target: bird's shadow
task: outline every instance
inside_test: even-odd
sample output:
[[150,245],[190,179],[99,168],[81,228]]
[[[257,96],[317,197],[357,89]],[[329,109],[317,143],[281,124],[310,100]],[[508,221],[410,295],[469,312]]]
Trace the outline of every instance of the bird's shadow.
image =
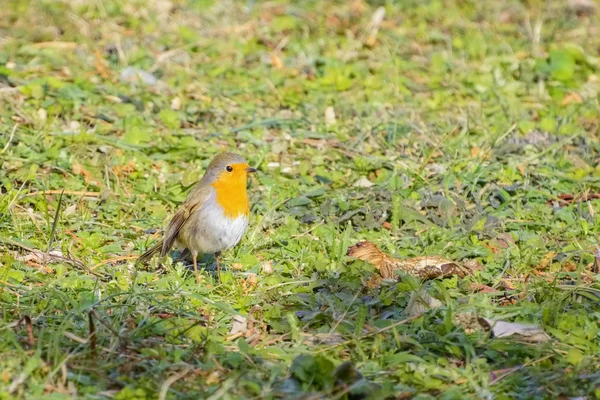
[[[194,271],[193,262],[191,253],[187,248],[183,250],[175,250],[171,252],[173,263],[181,262],[187,270]],[[202,269],[212,272],[216,271],[217,268],[216,259],[213,254],[204,254],[198,257],[197,262],[199,270]]]

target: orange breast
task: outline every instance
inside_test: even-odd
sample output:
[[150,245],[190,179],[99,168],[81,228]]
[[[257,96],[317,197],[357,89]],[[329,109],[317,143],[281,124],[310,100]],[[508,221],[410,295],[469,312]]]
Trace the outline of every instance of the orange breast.
[[229,218],[234,219],[241,215],[245,216],[249,216],[249,205],[246,187],[246,177],[244,176],[237,179],[220,179],[211,184],[216,190],[216,201],[224,209],[224,215]]

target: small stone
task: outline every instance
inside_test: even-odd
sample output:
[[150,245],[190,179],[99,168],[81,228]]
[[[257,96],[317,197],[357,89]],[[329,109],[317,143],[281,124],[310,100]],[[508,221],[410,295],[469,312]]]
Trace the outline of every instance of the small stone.
[[38,118],[41,120],[39,121],[45,122],[47,119],[47,113],[46,109],[40,108],[37,112]]
[[269,260],[262,263],[262,269],[265,274],[271,274],[274,272],[273,265],[272,261]]
[[158,79],[150,73],[141,69],[129,66],[123,69],[120,75],[120,80],[126,82],[135,83],[140,82],[150,86],[158,84]]
[[77,204],[74,204],[68,207],[64,210],[63,215],[68,216],[74,214],[76,210],[77,206]]
[[355,187],[368,188],[369,188],[373,186],[374,184],[365,177],[362,177],[352,185]]
[[174,97],[171,102],[171,109],[177,111],[181,109],[181,99],[178,97]]

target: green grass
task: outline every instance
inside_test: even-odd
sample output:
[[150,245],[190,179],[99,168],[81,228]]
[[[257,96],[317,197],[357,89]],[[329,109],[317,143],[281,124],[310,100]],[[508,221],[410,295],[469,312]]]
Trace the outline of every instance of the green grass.
[[[0,399],[114,398],[118,399],[359,398],[517,398],[600,397],[600,278],[592,267],[600,233],[600,199],[559,206],[558,195],[600,193],[600,23],[599,12],[580,16],[561,1],[433,1],[245,2],[198,0],[94,1],[11,0],[0,12]],[[133,259],[154,242],[174,211],[215,154],[228,149],[239,153],[260,170],[249,184],[252,212],[249,230],[239,246],[223,255],[223,282],[219,285],[209,259],[202,284],[179,262],[134,269]],[[346,257],[347,247],[368,239],[396,258],[436,254],[460,262],[476,259],[484,268],[473,276],[422,282],[408,276],[374,289],[366,285],[376,271],[369,264]],[[552,339],[535,345],[515,338],[495,338],[483,330],[466,330],[454,318],[466,311],[487,318],[540,325]],[[412,319],[406,307],[416,287],[441,301],[442,305]],[[121,80],[128,66],[154,74],[156,85]],[[473,283],[497,287],[504,279],[514,287],[500,295],[473,291]],[[240,316],[257,322],[241,339],[229,333]],[[384,21],[375,28],[370,20],[379,6],[386,8]],[[63,255],[37,263],[33,251]],[[364,176],[374,184],[368,188],[354,185]]]

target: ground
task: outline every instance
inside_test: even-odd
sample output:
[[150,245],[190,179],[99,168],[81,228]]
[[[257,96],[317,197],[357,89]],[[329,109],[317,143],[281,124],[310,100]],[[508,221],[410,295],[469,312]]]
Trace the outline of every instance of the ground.
[[[539,398],[600,397],[600,260],[599,169],[600,11],[595,1],[338,1],[273,2],[191,0],[11,1],[0,9],[0,289],[0,398],[46,399],[81,398],[149,399],[320,398]],[[239,246],[223,255],[222,284],[217,281],[212,260],[206,258],[199,285],[185,260],[154,260],[149,266],[135,267],[132,261],[159,238],[167,222],[215,153],[235,150],[259,170],[248,184],[252,206],[249,230]],[[375,266],[347,255],[348,248],[365,239],[397,259],[434,255],[472,268],[471,274],[426,280],[395,269],[393,279],[381,280]],[[538,326],[541,340],[517,334],[507,337],[467,317]],[[415,309],[416,292],[428,300]]]

